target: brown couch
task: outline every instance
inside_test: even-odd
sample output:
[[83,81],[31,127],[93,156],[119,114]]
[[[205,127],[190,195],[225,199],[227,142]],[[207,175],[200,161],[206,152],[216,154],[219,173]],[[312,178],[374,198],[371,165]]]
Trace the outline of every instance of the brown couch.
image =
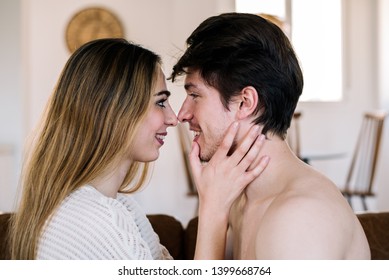
[[[174,259],[193,259],[196,241],[197,227],[197,218],[192,219],[185,229],[181,223],[171,216],[165,215],[147,215],[154,229],[159,236],[162,244],[166,246]],[[379,212],[377,213],[372,213],[358,214],[358,217],[364,229],[367,236],[371,251],[372,260],[378,260],[389,259],[389,212]],[[7,241],[7,234],[10,216],[10,214],[2,214],[0,217],[0,259],[10,259],[9,249],[9,245]]]

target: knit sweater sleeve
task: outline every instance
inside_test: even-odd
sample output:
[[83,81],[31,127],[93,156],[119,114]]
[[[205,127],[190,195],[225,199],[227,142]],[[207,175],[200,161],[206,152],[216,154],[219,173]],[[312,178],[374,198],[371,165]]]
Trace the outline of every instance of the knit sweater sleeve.
[[38,248],[37,259],[86,259],[90,260],[97,259],[125,259],[142,260],[156,258],[154,257],[148,241],[142,234],[143,226],[137,224],[137,214],[117,200],[105,197],[90,187],[86,187],[72,193],[61,205],[51,218],[46,224],[38,244]]

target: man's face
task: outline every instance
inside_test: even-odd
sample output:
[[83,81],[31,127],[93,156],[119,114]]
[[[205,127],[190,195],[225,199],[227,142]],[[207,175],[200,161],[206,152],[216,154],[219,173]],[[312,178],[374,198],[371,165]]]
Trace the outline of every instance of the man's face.
[[209,161],[215,153],[223,138],[227,129],[235,119],[233,111],[226,110],[221,101],[219,92],[215,88],[208,86],[200,76],[198,71],[187,73],[185,80],[185,88],[187,95],[178,114],[178,119],[182,122],[189,122],[190,130],[194,132],[194,140],[200,145],[200,159],[204,161]]

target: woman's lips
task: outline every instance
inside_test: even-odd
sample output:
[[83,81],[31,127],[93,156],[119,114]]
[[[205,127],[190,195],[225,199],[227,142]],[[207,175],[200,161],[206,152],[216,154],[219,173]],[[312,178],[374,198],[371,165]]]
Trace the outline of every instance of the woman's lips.
[[155,137],[158,142],[162,145],[164,144],[164,140],[167,135],[167,133],[162,133],[164,134],[156,134],[156,135]]

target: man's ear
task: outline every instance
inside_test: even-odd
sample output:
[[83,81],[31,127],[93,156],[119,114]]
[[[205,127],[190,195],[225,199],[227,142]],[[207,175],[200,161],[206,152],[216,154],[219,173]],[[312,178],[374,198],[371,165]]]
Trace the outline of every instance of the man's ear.
[[237,112],[237,116],[239,120],[245,119],[246,118],[252,115],[255,110],[257,109],[258,101],[258,94],[255,88],[251,86],[246,86],[248,87],[243,88],[238,98],[239,103],[239,107]]

